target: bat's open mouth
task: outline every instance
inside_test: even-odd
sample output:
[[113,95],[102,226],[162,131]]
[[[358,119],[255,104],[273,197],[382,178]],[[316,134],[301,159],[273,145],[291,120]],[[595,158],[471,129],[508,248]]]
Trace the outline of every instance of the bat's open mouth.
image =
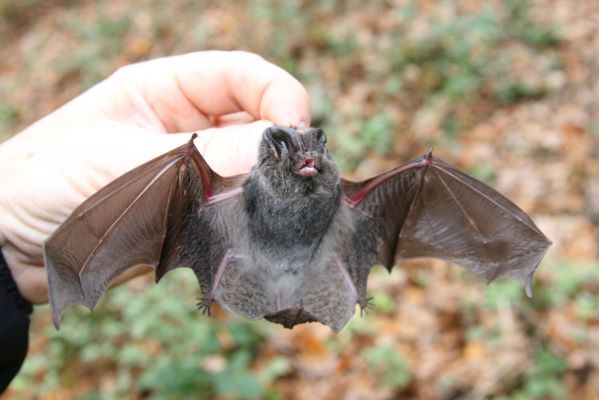
[[313,176],[319,173],[318,169],[315,164],[313,158],[306,158],[304,161],[303,165],[302,165],[296,170],[296,174],[301,175],[299,176],[309,177]]

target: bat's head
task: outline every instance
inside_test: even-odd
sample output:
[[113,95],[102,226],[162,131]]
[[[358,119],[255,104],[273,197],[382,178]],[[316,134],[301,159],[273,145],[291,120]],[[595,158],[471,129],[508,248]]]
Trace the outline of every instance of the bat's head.
[[319,179],[320,175],[338,174],[337,170],[330,153],[326,146],[327,138],[323,130],[318,128],[310,128],[306,130],[298,130],[291,128],[274,126],[266,129],[263,134],[262,143],[260,147],[259,162],[266,167],[275,168],[280,173],[288,173],[304,179]]

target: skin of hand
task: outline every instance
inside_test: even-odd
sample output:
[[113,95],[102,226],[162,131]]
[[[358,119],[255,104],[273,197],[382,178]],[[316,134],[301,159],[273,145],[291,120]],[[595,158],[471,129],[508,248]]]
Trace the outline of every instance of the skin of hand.
[[256,161],[259,141],[263,130],[271,124],[305,127],[310,126],[310,108],[307,92],[300,83],[285,71],[254,54],[244,52],[208,51],[152,60],[123,67],[108,78],[0,145],[0,246],[22,296],[34,304],[47,302],[47,279],[43,263],[43,242],[79,204],[109,182],[136,166],[178,146],[189,140],[191,132],[199,132],[195,144],[214,170],[221,175],[232,175],[248,171]]

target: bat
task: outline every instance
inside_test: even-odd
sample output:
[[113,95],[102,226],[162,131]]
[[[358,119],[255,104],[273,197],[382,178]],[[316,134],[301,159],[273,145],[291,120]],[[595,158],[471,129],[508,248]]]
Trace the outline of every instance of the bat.
[[290,328],[298,324],[316,321],[326,325],[336,332],[342,329],[359,305],[362,310],[368,306],[366,291],[368,275],[372,265],[384,265],[389,271],[399,260],[420,257],[436,257],[464,266],[488,283],[496,279],[510,278],[523,282],[530,297],[533,274],[551,243],[528,216],[512,202],[488,186],[428,153],[382,174],[361,182],[351,182],[342,178],[326,145],[327,137],[321,128],[302,129],[274,126],[264,130],[256,164],[248,174],[222,178],[211,169],[194,145],[195,133],[187,143],[136,168],[113,181],[81,204],[47,240],[44,249],[54,324],[58,329],[64,309],[73,302],[92,309],[117,276],[136,265],[143,264],[154,266],[156,283],[173,268],[188,267],[194,271],[202,291],[199,307],[208,313],[214,300],[226,309],[252,320],[263,318]]

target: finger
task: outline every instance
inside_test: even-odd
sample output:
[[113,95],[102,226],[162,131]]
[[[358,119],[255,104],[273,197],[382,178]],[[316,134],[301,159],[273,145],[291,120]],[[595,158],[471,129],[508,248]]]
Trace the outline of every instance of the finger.
[[132,267],[126,270],[115,278],[115,280],[111,283],[110,287],[112,288],[120,285],[130,280],[146,274],[152,271],[154,271],[154,267],[150,265],[140,264]]
[[[281,125],[297,125],[301,123],[308,125],[310,117],[310,108],[308,96],[302,85],[288,73],[279,67],[252,53],[235,51],[231,52],[214,51],[208,52],[192,53],[170,59],[172,64],[168,66],[172,71],[181,91],[190,102],[204,114],[215,116],[241,111],[247,111],[257,120],[268,120]],[[159,109],[160,97],[148,93],[146,99]],[[152,102],[155,98],[158,102]]]
[[[215,128],[211,128],[196,132],[198,136],[194,143],[211,168],[221,176],[230,176],[249,172],[257,160],[259,144],[265,129],[273,124],[268,121],[256,121],[249,124],[231,125]],[[167,151],[184,143],[190,136],[189,132],[169,135],[158,135],[155,139],[161,141]]]
[[213,122],[216,127],[221,126],[247,124],[255,121],[255,118],[250,114],[244,111],[236,112],[237,113],[228,114],[215,118]]
[[196,146],[202,154],[208,163],[219,175],[226,176],[230,176],[249,172],[251,168],[257,161],[259,144],[263,133],[266,128],[273,124],[268,121],[257,121],[249,124],[237,125],[231,125],[220,128],[213,128],[198,132],[198,137],[195,142]]
[[[145,130],[131,127],[125,124],[112,123],[108,125],[104,124],[95,128],[99,134],[90,136],[83,144],[87,149],[81,153],[88,154],[93,153],[96,157],[88,158],[90,162],[85,171],[85,175],[96,177],[91,180],[93,187],[86,188],[85,194],[89,195],[111,180],[131,169],[157,156],[182,145],[190,139],[192,132],[168,134],[150,134]],[[268,121],[255,121],[248,124],[229,125],[197,131],[198,136],[195,141],[195,145],[213,170],[220,175],[227,176],[248,172],[257,160],[258,148],[263,132],[267,127],[273,124]],[[118,141],[118,146],[111,144]],[[107,141],[107,137],[115,139]],[[99,133],[104,132],[104,137]]]
[[[194,131],[212,126],[213,118],[245,110],[255,120],[268,120],[276,124],[288,126],[310,125],[310,106],[307,92],[299,82],[284,70],[254,54],[243,52],[210,51],[193,53],[154,60],[125,67],[112,76],[100,90],[92,91],[96,100],[103,102],[103,109],[108,116],[123,122],[132,122],[145,127],[157,128],[169,132]],[[106,91],[120,92],[122,97],[108,104],[105,99],[115,97],[107,95]],[[131,110],[135,110],[137,114],[132,116]]]

